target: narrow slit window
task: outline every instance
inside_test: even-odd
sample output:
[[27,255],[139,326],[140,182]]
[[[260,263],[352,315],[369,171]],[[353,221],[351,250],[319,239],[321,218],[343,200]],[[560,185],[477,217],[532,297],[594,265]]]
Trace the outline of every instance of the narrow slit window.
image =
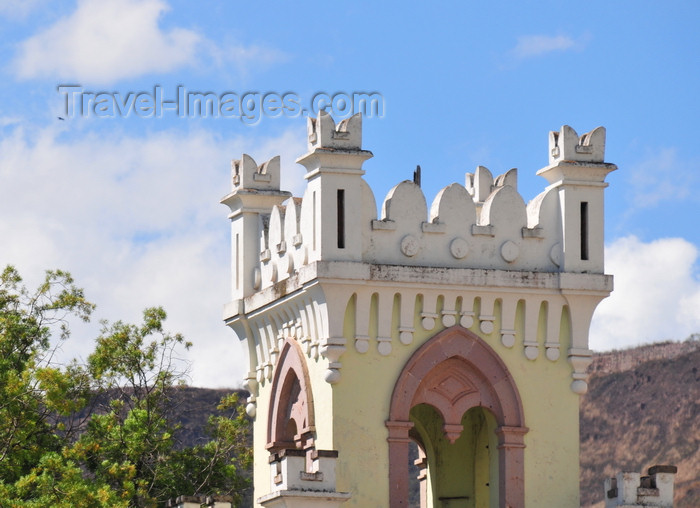
[[235,236],[235,286],[238,291],[240,284],[239,274],[240,272],[240,264],[239,241],[239,235],[238,232]]
[[345,206],[344,204],[345,200],[344,189],[338,189],[337,192],[337,247],[341,249],[345,248]]
[[588,226],[588,202],[580,202],[580,221],[581,229],[580,233],[581,237],[580,241],[581,249],[581,260],[588,260],[589,258]]
[[317,208],[316,201],[316,192],[314,191],[312,195],[312,248],[315,252],[316,248],[316,224],[317,216],[316,218],[317,213],[316,208]]

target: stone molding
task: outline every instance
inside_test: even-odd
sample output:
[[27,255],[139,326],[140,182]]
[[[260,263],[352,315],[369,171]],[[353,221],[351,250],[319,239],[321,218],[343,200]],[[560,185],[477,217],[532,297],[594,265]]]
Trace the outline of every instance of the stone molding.
[[[380,265],[352,262],[317,262],[308,265],[285,282],[257,293],[229,307],[225,319],[248,344],[250,367],[249,383],[258,384],[270,381],[285,337],[295,338],[306,358],[315,360],[321,357],[327,362],[326,381],[336,384],[341,379],[342,357],[350,346],[359,354],[391,355],[396,348],[411,346],[415,332],[414,313],[418,308],[422,330],[435,332],[457,324],[469,329],[474,326],[497,347],[509,348],[520,347],[528,361],[568,361],[572,367],[572,389],[577,393],[586,393],[586,369],[592,353],[588,350],[588,328],[595,305],[612,290],[612,277],[599,274],[572,274]],[[378,320],[377,335],[370,337],[370,315],[393,315],[394,311],[399,313],[391,319]],[[345,319],[350,314],[356,334],[349,345],[344,335]],[[562,321],[569,323],[570,336],[561,336]],[[351,303],[355,311],[348,314]],[[256,393],[250,387],[253,400]]]

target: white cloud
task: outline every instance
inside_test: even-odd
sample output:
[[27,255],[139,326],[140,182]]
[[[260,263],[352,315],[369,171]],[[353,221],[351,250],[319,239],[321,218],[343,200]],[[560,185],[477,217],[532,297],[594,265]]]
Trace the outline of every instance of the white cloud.
[[514,56],[518,59],[523,59],[535,57],[557,51],[564,51],[574,49],[580,44],[569,36],[563,35],[552,36],[542,35],[529,35],[527,36],[520,36],[515,47],[512,51]]
[[665,238],[646,243],[633,236],[628,236],[615,241],[606,248],[606,272],[615,275],[615,289],[610,297],[601,302],[594,316],[590,337],[591,347],[596,350],[605,350],[664,340],[679,340],[687,338],[690,334],[700,332],[700,279],[697,272],[700,249],[688,241],[678,238]]
[[[188,357],[193,361],[193,383],[200,386],[231,386],[241,381],[245,365],[234,333],[224,327],[220,317],[223,304],[228,300],[230,275],[227,209],[217,201],[230,190],[230,160],[246,151],[262,162],[266,157],[281,153],[284,172],[301,175],[292,162],[305,149],[303,137],[286,133],[273,139],[227,138],[206,130],[185,133],[170,131],[143,136],[112,133],[108,136],[89,134],[78,140],[64,141],[56,128],[25,131],[19,126],[0,142],[0,188],[4,194],[0,204],[0,265],[14,263],[32,286],[45,268],[60,268],[71,271],[90,299],[98,304],[96,319],[139,321],[142,308],[161,304],[169,314],[167,329],[181,332],[195,344]],[[99,326],[78,326],[74,335],[63,347],[64,357],[87,356]],[[284,185],[291,183],[287,174],[283,176]],[[297,194],[300,187],[298,179],[295,183]]]
[[154,73],[165,73],[185,67],[195,67],[202,64],[202,59],[219,64],[231,62],[242,67],[252,63],[261,64],[271,63],[280,59],[280,53],[260,47],[248,47],[232,44],[222,47],[196,31],[180,27],[165,29],[158,25],[163,15],[170,8],[165,0],[79,0],[77,8],[73,13],[56,21],[52,26],[22,42],[13,64],[17,76],[24,79],[37,78],[49,78],[95,84],[108,84],[123,79]]
[[15,63],[19,76],[23,78],[45,77],[50,76],[99,83],[109,82],[150,72],[165,72],[182,66],[195,57],[195,49],[201,38],[196,32],[180,28],[163,31],[158,25],[159,18],[167,9],[167,4],[160,0],[106,0],[98,2],[90,0],[80,0],[76,11],[70,15],[60,19],[52,26],[22,43]]

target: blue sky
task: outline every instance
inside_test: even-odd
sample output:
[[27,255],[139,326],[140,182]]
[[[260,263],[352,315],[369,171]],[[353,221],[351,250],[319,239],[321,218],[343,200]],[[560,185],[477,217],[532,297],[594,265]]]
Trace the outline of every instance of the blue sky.
[[[203,386],[237,385],[244,372],[235,336],[221,324],[221,308],[229,293],[229,250],[227,209],[217,202],[229,189],[229,161],[247,152],[259,162],[281,153],[284,187],[300,196],[304,171],[292,161],[305,152],[305,116],[266,117],[248,123],[236,118],[181,117],[171,111],[145,118],[135,113],[110,118],[67,114],[58,85],[79,85],[83,91],[123,97],[160,88],[167,99],[175,97],[178,84],[190,92],[294,94],[305,108],[316,93],[378,92],[384,99],[383,116],[365,119],[363,145],[376,155],[364,167],[379,204],[393,184],[410,177],[417,163],[423,168],[423,188],[429,202],[440,189],[484,164],[496,175],[518,166],[520,191],[527,202],[547,184],[534,173],[547,163],[547,132],[568,123],[581,134],[603,124],[607,129],[606,159],[621,168],[609,176],[606,198],[606,271],[617,276],[615,294],[599,306],[592,328],[591,345],[599,350],[665,339],[679,340],[700,329],[700,130],[696,121],[700,116],[700,36],[697,29],[700,7],[695,2],[468,2],[452,3],[298,2],[294,4],[225,1],[127,0],[79,1],[5,0],[0,6],[0,261],[15,264],[31,284],[46,267],[70,270],[98,306],[97,318],[137,320],[142,307],[162,304],[169,313],[169,326],[192,339],[192,384]],[[98,326],[79,327],[63,349],[64,356],[85,356]]]

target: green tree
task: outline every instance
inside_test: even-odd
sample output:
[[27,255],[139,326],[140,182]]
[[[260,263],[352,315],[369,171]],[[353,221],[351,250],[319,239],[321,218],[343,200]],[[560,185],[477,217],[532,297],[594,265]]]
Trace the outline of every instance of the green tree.
[[84,405],[86,393],[85,379],[74,364],[62,370],[49,367],[51,330],[59,327],[61,341],[69,337],[67,320],[71,315],[87,321],[94,306],[85,300],[82,290],[75,286],[69,274],[59,271],[49,271],[37,291],[31,293],[21,285],[21,279],[15,268],[7,267],[0,277],[0,479],[5,483],[15,482],[37,464],[45,453],[60,451],[65,439],[70,437],[73,428],[66,428],[66,423],[56,416],[66,416]]
[[166,314],[161,308],[145,309],[142,324],[104,323],[93,352],[84,364],[73,362],[66,366],[52,365],[51,331],[57,329],[59,341],[69,337],[68,319],[73,316],[87,321],[94,307],[74,284],[69,274],[62,272],[48,272],[44,282],[34,294],[27,291],[16,271],[9,267],[3,272],[0,288],[0,498],[11,506],[154,507],[179,494],[229,494],[236,498],[247,482],[244,474],[252,457],[245,440],[248,424],[243,409],[234,396],[224,399],[219,407],[226,415],[211,416],[209,424],[210,438],[205,444],[187,448],[180,447],[175,437],[178,426],[174,394],[185,379],[186,369],[178,358],[179,350],[192,347],[180,334],[168,334],[162,329]]

